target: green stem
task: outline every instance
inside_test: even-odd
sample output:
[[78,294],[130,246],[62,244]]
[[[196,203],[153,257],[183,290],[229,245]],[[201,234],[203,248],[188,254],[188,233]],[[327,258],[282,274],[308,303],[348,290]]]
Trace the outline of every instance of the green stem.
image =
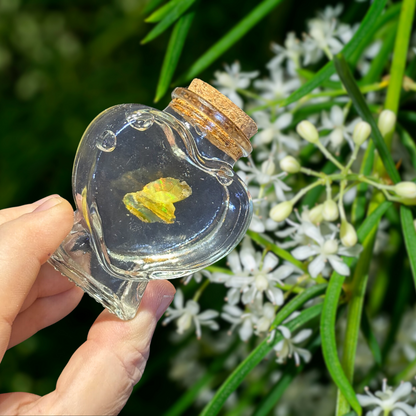
[[344,166],[328,151],[322,143],[318,140],[319,141],[315,144],[328,160],[329,160],[342,171],[344,170]]
[[204,282],[196,292],[193,298],[194,301],[197,302],[202,294],[205,290],[208,285],[210,284],[210,280],[208,279],[207,278]]
[[[392,110],[397,116],[399,103],[406,63],[409,44],[416,5],[416,0],[403,0],[395,43],[392,63],[390,73],[390,80],[385,103],[385,109]],[[386,143],[389,148],[391,147],[393,132],[390,132],[385,138]]]
[[320,185],[323,185],[325,182],[325,180],[321,179],[323,180],[319,180],[302,189],[291,201],[293,204],[293,205],[297,203],[301,197],[307,193],[312,189]]

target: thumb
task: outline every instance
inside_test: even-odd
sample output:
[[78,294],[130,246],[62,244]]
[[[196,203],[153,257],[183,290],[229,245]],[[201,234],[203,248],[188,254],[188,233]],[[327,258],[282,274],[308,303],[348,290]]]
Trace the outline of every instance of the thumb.
[[142,300],[138,313],[135,318],[129,321],[123,321],[106,311],[102,312],[91,328],[87,340],[74,354],[63,371],[57,383],[56,390],[38,401],[34,407],[30,409],[31,414],[52,414],[93,415],[118,414],[131,394],[133,387],[140,379],[148,358],[151,339],[157,322],[172,300],[175,292],[173,285],[169,281],[158,280],[149,282]]
[[33,211],[6,222],[0,225],[0,360],[7,346],[10,334],[11,326],[23,303],[30,289],[34,283],[38,275],[40,267],[58,247],[70,230],[73,222],[73,211],[71,205],[65,200],[58,196],[54,196],[47,200]]

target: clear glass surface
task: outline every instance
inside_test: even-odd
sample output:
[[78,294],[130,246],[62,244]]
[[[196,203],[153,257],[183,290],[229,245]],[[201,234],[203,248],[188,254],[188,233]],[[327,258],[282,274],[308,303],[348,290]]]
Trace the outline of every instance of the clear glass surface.
[[200,126],[187,122],[170,108],[161,111],[137,104],[126,104],[109,108],[95,118],[82,137],[74,163],[73,178],[73,191],[77,209],[74,215],[74,227],[50,261],[53,265],[111,311],[123,319],[134,318],[149,279],[171,279],[188,275],[208,266],[228,254],[239,242],[247,230],[252,214],[252,202],[245,185],[232,170],[233,160],[209,142]]

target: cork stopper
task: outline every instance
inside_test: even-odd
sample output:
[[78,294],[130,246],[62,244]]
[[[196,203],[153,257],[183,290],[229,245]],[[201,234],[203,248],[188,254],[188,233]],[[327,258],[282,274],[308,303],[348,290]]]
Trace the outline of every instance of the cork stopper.
[[257,127],[254,121],[242,110],[226,97],[213,87],[206,83],[198,79],[194,79],[188,88],[176,88],[172,93],[172,100],[169,106],[192,124],[197,124],[204,131],[206,139],[229,156],[236,161],[241,157],[249,155],[252,151],[252,147],[249,139],[257,132]]
[[219,111],[231,120],[241,131],[248,140],[257,133],[257,126],[254,120],[229,99],[212,86],[199,79],[194,79],[189,86],[188,89],[201,97],[215,107]]

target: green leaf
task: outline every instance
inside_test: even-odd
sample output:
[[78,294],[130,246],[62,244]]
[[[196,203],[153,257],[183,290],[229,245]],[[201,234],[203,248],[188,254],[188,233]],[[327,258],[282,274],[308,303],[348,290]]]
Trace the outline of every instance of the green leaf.
[[[348,379],[345,374],[338,356],[335,335],[335,324],[337,308],[345,277],[333,272],[329,282],[328,287],[324,301],[321,319],[322,350],[328,370],[335,383],[345,398],[356,412],[361,416],[361,408],[355,395],[355,393]],[[385,201],[371,213],[357,231],[358,238],[361,243],[365,243],[368,236],[375,232],[378,223],[392,203]],[[346,264],[350,266],[354,260],[352,258],[344,259]]]
[[145,19],[145,22],[150,23],[155,23],[160,21],[172,12],[172,11],[178,4],[178,3],[183,0],[172,0],[167,3],[158,9]]
[[398,119],[402,122],[413,124],[416,124],[416,112],[410,111],[400,111],[398,115]]
[[307,271],[307,268],[304,263],[294,258],[290,253],[274,244],[267,239],[263,237],[259,234],[248,229],[247,235],[254,241],[268,250],[272,252],[281,258],[291,263],[303,271]]
[[346,278],[334,272],[331,277],[328,286],[322,309],[321,322],[322,351],[329,373],[337,386],[354,410],[360,415],[363,413],[354,391],[346,376],[342,367],[338,356],[335,335],[336,311],[337,313],[339,299],[341,294],[343,284]]
[[385,108],[390,110],[397,114],[398,110],[400,96],[402,88],[403,77],[405,72],[409,43],[410,42],[412,26],[415,14],[416,0],[403,0],[400,15],[396,39],[395,38],[395,43],[392,63],[390,71],[390,79],[385,104]]
[[[218,414],[228,397],[235,391],[252,369],[254,369],[282,338],[281,334],[277,333],[273,341],[268,344],[267,339],[263,340],[233,372],[226,380],[217,391],[213,398],[206,406],[203,410],[200,416],[213,416]],[[282,309],[279,313],[279,320],[275,319],[273,327],[278,325],[301,306],[308,300],[320,295],[325,291],[326,285],[318,285],[321,287],[315,286],[307,289],[301,294],[297,296],[285,306]],[[294,332],[302,326],[315,318],[321,313],[322,305],[318,304],[300,312],[301,314],[286,324],[290,331]]]
[[388,174],[395,184],[401,180],[392,157],[388,148],[369,109],[363,96],[359,89],[357,84],[344,58],[340,53],[334,57],[335,67],[340,78],[351,99],[356,110],[360,117],[365,121],[370,124],[372,131],[371,136],[377,150]]
[[396,129],[398,132],[402,143],[405,147],[409,154],[413,166],[416,170],[416,146],[415,142],[408,132],[408,131],[404,129],[401,125],[397,124]]
[[176,85],[185,83],[196,76],[210,65],[235,43],[240,39],[254,26],[270,12],[274,8],[284,0],[264,0],[253,9],[253,10],[228,32],[196,61],[175,83]]
[[143,10],[143,15],[147,15],[157,8],[160,4],[164,2],[166,0],[150,0],[147,4]]
[[176,23],[173,29],[166,52],[161,71],[157,87],[155,102],[159,101],[164,95],[168,89],[183,49],[184,44],[195,14],[195,11],[189,11],[182,16]]
[[[386,0],[375,0],[369,9],[360,26],[357,31],[347,45],[342,49],[342,53],[349,59],[360,44],[367,45],[374,34],[378,26],[378,19],[382,12],[386,4]],[[331,61],[326,64],[322,69],[317,72],[314,78],[307,82],[283,101],[280,105],[283,107],[299,100],[319,86],[331,76],[335,72],[334,63]]]
[[374,334],[372,330],[370,322],[366,312],[364,311],[362,314],[361,326],[362,332],[367,342],[369,348],[372,353],[375,362],[379,367],[382,363],[382,355],[380,347]]
[[[297,367],[294,361],[292,361],[287,364],[282,376],[274,386],[270,390],[267,394],[262,400],[255,410],[252,416],[267,416],[274,407],[281,397],[287,388],[296,377],[299,374],[304,370],[305,364],[303,363]],[[320,346],[321,342],[320,336],[318,336],[309,343],[306,348],[313,354],[318,347]]]
[[367,73],[362,80],[362,83],[366,85],[375,82],[379,80],[386,67],[386,66],[389,61],[389,57],[393,49],[394,43],[395,38],[397,30],[397,24],[392,22],[392,26],[384,39],[380,50],[376,56],[372,61],[369,69]]
[[358,240],[363,244],[368,235],[371,233],[375,225],[377,225],[381,218],[392,205],[392,202],[388,201],[384,201],[369,215],[357,231]]
[[415,227],[413,221],[413,216],[410,208],[402,205],[400,208],[401,221],[403,234],[407,252],[411,268],[414,281],[416,287],[416,232]]
[[[357,194],[355,199],[353,203],[351,216],[352,222],[356,227],[361,223],[365,216],[365,209],[367,201],[367,196],[366,194],[369,186],[365,183],[360,183],[357,187]],[[360,169],[360,173],[366,176],[370,176],[373,168],[375,153],[374,143],[370,141],[367,147]]]
[[141,42],[142,45],[149,42],[157,37],[170,27],[182,14],[186,12],[196,0],[182,0],[177,2],[168,15],[165,16],[147,35]]

